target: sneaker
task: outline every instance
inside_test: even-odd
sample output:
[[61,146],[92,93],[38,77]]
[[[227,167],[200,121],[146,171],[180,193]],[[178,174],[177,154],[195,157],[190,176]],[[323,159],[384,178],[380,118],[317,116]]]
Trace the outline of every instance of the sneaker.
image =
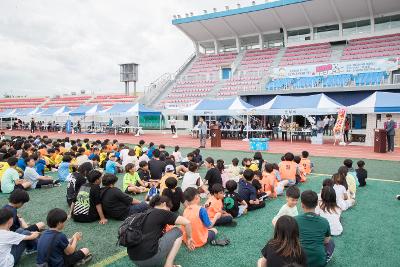
[[57,182],[58,183],[53,183],[53,186],[56,187],[60,187],[61,185],[61,183]]
[[84,265],[90,261],[92,260],[93,256],[90,252],[85,258],[81,260],[77,263],[76,262],[75,266],[80,266]]
[[28,255],[29,255],[37,253],[37,249],[30,249],[28,250],[29,249],[25,250],[25,254]]

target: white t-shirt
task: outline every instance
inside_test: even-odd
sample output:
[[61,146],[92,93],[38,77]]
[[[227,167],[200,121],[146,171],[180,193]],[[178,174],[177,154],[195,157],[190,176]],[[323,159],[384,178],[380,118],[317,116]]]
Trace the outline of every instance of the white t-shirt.
[[79,166],[86,162],[90,162],[90,160],[89,160],[87,155],[81,155],[77,157],[76,160],[76,164]]
[[320,208],[320,205],[318,205],[315,210],[315,213],[328,220],[330,226],[331,234],[331,235],[336,236],[341,234],[343,230],[343,228],[340,221],[341,212],[342,212],[340,208],[336,208],[336,212],[328,213],[330,212],[324,211]]
[[123,149],[120,151],[120,155],[119,158],[123,161],[126,156],[128,156],[129,150],[130,149]]
[[175,162],[180,163],[182,160],[182,156],[180,151],[176,151],[178,152],[173,152],[172,155],[174,156],[175,160]]
[[197,189],[199,186],[197,185],[197,181],[200,177],[200,186],[204,185],[203,184],[203,182],[201,178],[199,173],[194,173],[189,171],[187,172],[186,172],[183,178],[182,184],[181,187],[182,191],[184,192],[187,188],[192,187]]
[[293,217],[294,217],[298,215],[298,211],[297,206],[291,207],[288,206],[287,203],[283,205],[276,216],[273,218],[273,222],[275,222],[282,216],[287,215]]
[[346,210],[350,207],[350,203],[344,199],[344,194],[347,193],[347,192],[344,186],[342,185],[335,184],[333,187],[335,191],[336,195],[336,200],[337,204],[342,211]]
[[13,245],[18,245],[25,237],[25,235],[19,234],[11,231],[1,230],[0,231],[0,266],[5,267],[13,267],[14,265],[14,258],[12,254],[11,253],[11,249]]
[[23,178],[27,180],[32,184],[31,188],[36,188],[36,185],[38,181],[39,176],[40,176],[35,169],[28,166],[25,169]]
[[136,167],[137,163],[138,160],[136,156],[132,156],[126,155],[128,156],[124,156],[124,158],[122,162],[122,167],[125,168],[125,166],[129,163],[131,163],[135,165]]

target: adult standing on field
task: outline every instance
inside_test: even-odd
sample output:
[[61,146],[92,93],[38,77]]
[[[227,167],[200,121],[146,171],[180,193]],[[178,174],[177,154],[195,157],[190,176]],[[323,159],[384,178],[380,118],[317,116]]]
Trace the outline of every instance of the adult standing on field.
[[387,122],[385,122],[385,128],[387,135],[388,152],[394,152],[394,145],[395,127],[395,123],[392,119],[392,115],[390,114],[386,114]]
[[200,144],[200,148],[205,148],[206,144],[207,130],[207,125],[203,118],[204,117],[200,117],[199,121],[197,125],[198,130],[199,132]]

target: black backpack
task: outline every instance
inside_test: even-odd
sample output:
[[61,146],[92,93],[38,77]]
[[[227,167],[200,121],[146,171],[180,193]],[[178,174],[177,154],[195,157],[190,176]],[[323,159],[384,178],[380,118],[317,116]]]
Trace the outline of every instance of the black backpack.
[[132,215],[125,219],[121,226],[119,227],[118,234],[118,240],[117,245],[125,247],[133,247],[141,243],[145,236],[142,231],[145,221],[151,210],[146,211],[141,213],[137,213]]

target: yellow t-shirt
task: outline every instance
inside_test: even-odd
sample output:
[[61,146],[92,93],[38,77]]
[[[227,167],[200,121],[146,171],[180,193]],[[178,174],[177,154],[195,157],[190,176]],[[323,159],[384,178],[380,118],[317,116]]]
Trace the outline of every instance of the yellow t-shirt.
[[2,178],[5,171],[9,168],[10,168],[9,164],[6,162],[0,162],[0,182]]
[[169,173],[167,173],[161,178],[160,183],[160,194],[161,196],[163,191],[166,187],[167,188],[165,183],[166,179],[172,177],[176,179],[177,180],[178,180],[177,175],[171,172]]

